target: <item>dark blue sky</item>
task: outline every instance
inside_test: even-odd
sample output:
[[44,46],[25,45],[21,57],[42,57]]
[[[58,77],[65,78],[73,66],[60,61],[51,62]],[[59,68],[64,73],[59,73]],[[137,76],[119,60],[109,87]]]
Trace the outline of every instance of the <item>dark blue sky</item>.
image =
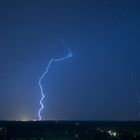
[[40,107],[39,102],[41,98],[41,94],[38,84],[38,79],[44,71],[51,58],[56,58],[63,57],[67,53],[65,48],[70,47],[73,53],[72,58],[61,63],[53,63],[48,74],[43,80],[43,87],[46,97],[43,102],[45,107],[42,113],[43,119],[54,120],[52,119],[77,120],[139,120],[140,106],[138,99],[140,96],[140,25],[140,4],[139,0],[54,0],[6,0],[0,2],[0,119],[20,120],[23,119],[38,119],[37,112]]

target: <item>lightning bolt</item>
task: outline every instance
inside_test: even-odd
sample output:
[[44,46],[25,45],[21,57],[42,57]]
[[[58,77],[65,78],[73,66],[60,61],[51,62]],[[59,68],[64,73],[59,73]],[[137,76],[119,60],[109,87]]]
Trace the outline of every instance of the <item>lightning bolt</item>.
[[42,109],[43,111],[44,106],[42,102],[45,97],[44,92],[43,94],[43,89],[41,84],[42,80],[46,74],[47,74],[50,67],[53,62],[60,62],[64,60],[72,57],[73,55],[70,49],[68,47],[68,54],[65,56],[61,58],[56,59],[54,58],[53,58],[49,61],[48,66],[47,66],[45,71],[41,76],[39,79],[39,82],[38,82],[40,89],[42,98],[41,96],[41,98],[40,103],[41,107],[38,112],[38,115],[40,121],[42,119],[41,114]]
[[[139,107],[140,109],[140,97],[137,87],[136,81],[134,77],[134,73],[132,69],[132,67],[130,70],[131,78],[133,85],[133,86],[137,100],[138,100]],[[139,113],[139,119],[140,117],[140,111]]]

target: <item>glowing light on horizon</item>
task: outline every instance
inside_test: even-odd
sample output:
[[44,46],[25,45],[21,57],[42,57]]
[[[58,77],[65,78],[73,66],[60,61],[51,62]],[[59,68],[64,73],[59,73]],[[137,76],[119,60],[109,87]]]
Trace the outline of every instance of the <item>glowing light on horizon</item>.
[[72,57],[73,55],[70,49],[68,47],[68,55],[65,56],[61,58],[56,59],[54,58],[51,59],[48,64],[45,71],[41,76],[39,79],[39,82],[38,82],[40,89],[42,98],[41,96],[41,98],[40,103],[41,107],[38,112],[39,121],[40,120],[42,120],[41,111],[42,111],[44,107],[43,102],[42,102],[45,97],[44,92],[43,94],[43,89],[41,83],[42,80],[46,74],[47,74],[50,67],[53,62],[60,62],[64,60]]

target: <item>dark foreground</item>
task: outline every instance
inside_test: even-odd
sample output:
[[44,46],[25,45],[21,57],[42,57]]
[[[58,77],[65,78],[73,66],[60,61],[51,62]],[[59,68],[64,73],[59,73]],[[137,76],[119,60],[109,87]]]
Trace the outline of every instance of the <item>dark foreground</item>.
[[29,121],[25,122],[19,121],[0,121],[0,140],[77,140],[106,140],[140,140],[140,122],[105,122],[85,121]]

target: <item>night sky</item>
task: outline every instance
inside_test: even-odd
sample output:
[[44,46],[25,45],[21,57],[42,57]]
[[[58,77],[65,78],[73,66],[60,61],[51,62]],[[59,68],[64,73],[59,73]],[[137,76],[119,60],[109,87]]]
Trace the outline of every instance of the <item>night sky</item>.
[[27,120],[38,119],[37,113],[40,107],[40,103],[41,95],[38,80],[52,58],[60,58],[67,54],[67,48],[71,49],[73,53],[73,57],[60,63],[53,63],[50,68],[47,76],[43,79],[42,83],[44,91],[46,97],[43,101],[45,107],[41,114],[43,120],[140,120],[140,114],[140,54],[140,4],[139,0],[4,0],[0,2],[0,120]]

